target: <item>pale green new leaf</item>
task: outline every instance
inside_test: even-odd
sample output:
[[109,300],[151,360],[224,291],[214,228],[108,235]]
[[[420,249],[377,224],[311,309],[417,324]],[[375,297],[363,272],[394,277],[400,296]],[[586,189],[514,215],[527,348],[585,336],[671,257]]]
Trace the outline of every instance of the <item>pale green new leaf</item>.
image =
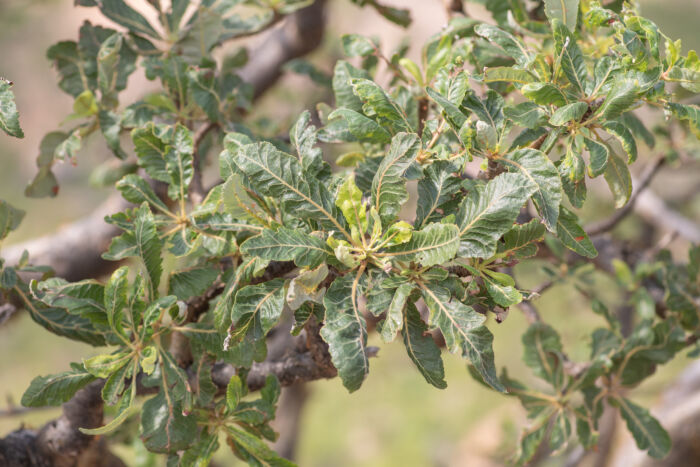
[[561,106],[566,105],[567,101],[566,97],[559,87],[550,83],[530,83],[525,85],[521,89],[523,95],[538,105],[552,105]]
[[367,230],[368,224],[368,219],[365,204],[362,203],[362,193],[355,184],[354,180],[354,176],[351,174],[346,177],[345,181],[338,189],[335,205],[340,209],[344,216],[346,221],[353,231],[357,230],[362,236]]
[[485,187],[472,190],[461,204],[457,219],[461,241],[458,253],[459,257],[469,257],[488,258],[495,253],[497,240],[511,228],[522,206],[536,190],[537,186],[520,173],[506,173],[493,178]]
[[325,295],[323,302],[326,312],[325,322],[320,335],[329,346],[329,350],[333,364],[337,369],[344,386],[351,392],[358,390],[369,371],[369,363],[367,353],[367,333],[365,320],[360,309],[359,298],[363,292],[362,273],[362,269],[358,273],[352,272],[336,279],[331,285]]
[[504,393],[505,389],[497,377],[492,346],[493,336],[488,329],[484,326],[485,316],[478,313],[470,307],[451,297],[449,290],[437,285],[420,283],[424,299],[430,311],[429,325],[440,330],[444,336],[447,348],[454,353],[460,353],[469,359],[482,377],[490,386]]
[[506,82],[523,85],[537,81],[535,77],[527,71],[510,67],[494,67],[492,68],[488,68],[484,70],[483,80],[485,83],[500,82]]

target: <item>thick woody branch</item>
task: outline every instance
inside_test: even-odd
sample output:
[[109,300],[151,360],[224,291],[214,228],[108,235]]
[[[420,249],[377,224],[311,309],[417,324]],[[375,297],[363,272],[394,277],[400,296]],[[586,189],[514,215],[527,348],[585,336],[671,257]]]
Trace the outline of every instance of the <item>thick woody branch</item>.
[[96,428],[101,426],[103,417],[103,403],[101,395],[103,381],[95,381],[79,391],[70,401],[63,405],[63,415],[57,419],[50,421],[38,431],[22,428],[11,433],[0,441],[0,465],[23,467],[43,467],[47,466],[66,467],[80,465],[87,465],[99,467],[124,467],[124,463],[108,451],[105,442],[79,432],[79,428]]
[[119,229],[105,222],[104,217],[127,208],[130,205],[117,194],[109,198],[89,215],[63,227],[53,234],[10,246],[2,250],[1,254],[8,264],[14,264],[18,263],[24,251],[28,251],[31,263],[37,265],[50,265],[57,275],[70,281],[99,276],[108,272],[114,268],[115,263],[101,259],[101,255],[108,247],[112,237],[119,234]]
[[255,88],[254,97],[259,97],[267,91],[279,78],[282,74],[282,68],[284,64],[293,59],[307,54],[317,48],[321,43],[324,31],[324,12],[325,0],[318,0],[314,4],[295,13],[286,19],[281,26],[271,31],[266,39],[249,53],[251,60],[241,71],[240,75],[245,81],[253,84]]

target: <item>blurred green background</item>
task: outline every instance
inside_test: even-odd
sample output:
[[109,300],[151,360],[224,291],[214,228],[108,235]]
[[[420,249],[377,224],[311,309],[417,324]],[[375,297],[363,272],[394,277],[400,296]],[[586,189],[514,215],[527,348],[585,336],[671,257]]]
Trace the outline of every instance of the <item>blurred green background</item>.
[[[381,345],[379,356],[371,361],[372,370],[361,391],[349,395],[337,380],[308,383],[310,395],[303,414],[297,460],[301,466],[350,466],[501,465],[511,453],[524,419],[524,412],[516,400],[495,394],[470,378],[462,359],[445,353],[448,388],[441,391],[426,384],[399,345]],[[104,23],[92,10],[74,8],[72,0],[0,0],[0,75],[12,80],[26,137],[23,141],[0,137],[0,197],[28,211],[21,229],[9,237],[9,243],[22,241],[51,231],[88,213],[108,195],[108,191],[91,187],[88,181],[91,170],[110,159],[105,146],[98,138],[86,142],[76,166],[60,167],[57,173],[62,187],[57,199],[29,200],[22,195],[26,184],[34,175],[36,150],[43,135],[58,128],[63,118],[71,112],[72,100],[59,90],[45,50],[57,40],[74,39],[84,18]],[[33,323],[25,313],[0,328],[0,410],[17,403],[33,377],[64,370],[70,362],[96,353],[92,348],[54,336]],[[331,5],[325,45],[309,59],[329,73],[339,53],[339,36],[350,31],[379,36],[388,51],[405,38],[418,45],[446,22],[441,0],[391,0],[393,5],[413,8],[414,25],[406,31],[386,23],[372,11],[360,9],[343,0],[333,0]],[[587,356],[589,331],[603,322],[588,310],[571,286],[555,286],[535,303],[546,321],[559,330],[571,359],[583,359]],[[262,99],[252,118],[267,118],[276,125],[271,131],[285,131],[297,113],[329,97],[304,77],[285,75],[281,84]],[[700,46],[698,28],[700,2],[696,0],[643,0],[641,10],[669,36],[683,39],[684,50]],[[532,381],[522,362],[520,337],[526,324],[518,310],[513,310],[503,324],[491,323],[497,366],[506,365],[514,377]],[[687,173],[670,167],[656,181],[653,187],[683,213],[698,220],[700,206],[684,203],[677,190],[680,182],[697,183]],[[651,405],[666,385],[689,361],[682,355],[639,387],[632,397]],[[0,417],[0,437],[23,424],[37,427],[57,414],[55,409]],[[544,278],[536,264],[516,271],[524,288],[537,286]],[[130,465],[148,465],[152,461],[137,448],[119,448]],[[134,76],[124,101],[136,99],[148,84],[142,76]],[[633,218],[623,223],[622,232],[633,236],[639,225]],[[585,211],[584,215],[607,205],[609,200],[600,200]],[[611,308],[620,300],[611,290],[605,301]],[[218,458],[224,466],[233,462],[224,448]],[[554,459],[549,462],[556,466],[562,461]],[[598,277],[603,288],[607,279]],[[133,6],[146,0],[133,0]]]

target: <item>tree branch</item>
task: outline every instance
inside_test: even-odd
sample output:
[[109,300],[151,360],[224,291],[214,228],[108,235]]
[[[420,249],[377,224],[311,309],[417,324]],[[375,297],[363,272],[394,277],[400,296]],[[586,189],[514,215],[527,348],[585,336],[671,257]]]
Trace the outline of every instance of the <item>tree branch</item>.
[[609,218],[593,224],[589,226],[585,229],[589,236],[595,236],[611,230],[616,226],[628,215],[632,212],[641,193],[647,188],[654,177],[665,163],[666,159],[665,155],[661,155],[655,159],[652,163],[648,165],[637,183],[634,183],[634,189],[632,194],[626,205],[620,209],[616,211]]
[[103,413],[103,404],[101,393],[104,382],[100,380],[94,382],[77,392],[71,400],[63,405],[63,415],[57,419],[50,421],[38,431],[22,428],[11,433],[0,441],[0,465],[42,467],[50,466],[65,467],[80,465],[88,465],[98,467],[125,467],[124,463],[108,451],[106,443],[94,437],[80,433],[79,428],[96,428],[102,425]]

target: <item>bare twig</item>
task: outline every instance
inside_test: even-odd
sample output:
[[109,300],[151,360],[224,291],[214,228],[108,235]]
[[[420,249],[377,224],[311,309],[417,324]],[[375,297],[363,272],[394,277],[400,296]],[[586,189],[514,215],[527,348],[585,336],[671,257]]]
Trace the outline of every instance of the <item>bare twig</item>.
[[641,193],[647,188],[654,177],[659,171],[666,161],[665,155],[661,155],[647,166],[636,185],[630,198],[625,206],[618,210],[609,218],[593,224],[586,228],[589,236],[595,236],[611,230],[616,226],[628,215],[632,212]]

